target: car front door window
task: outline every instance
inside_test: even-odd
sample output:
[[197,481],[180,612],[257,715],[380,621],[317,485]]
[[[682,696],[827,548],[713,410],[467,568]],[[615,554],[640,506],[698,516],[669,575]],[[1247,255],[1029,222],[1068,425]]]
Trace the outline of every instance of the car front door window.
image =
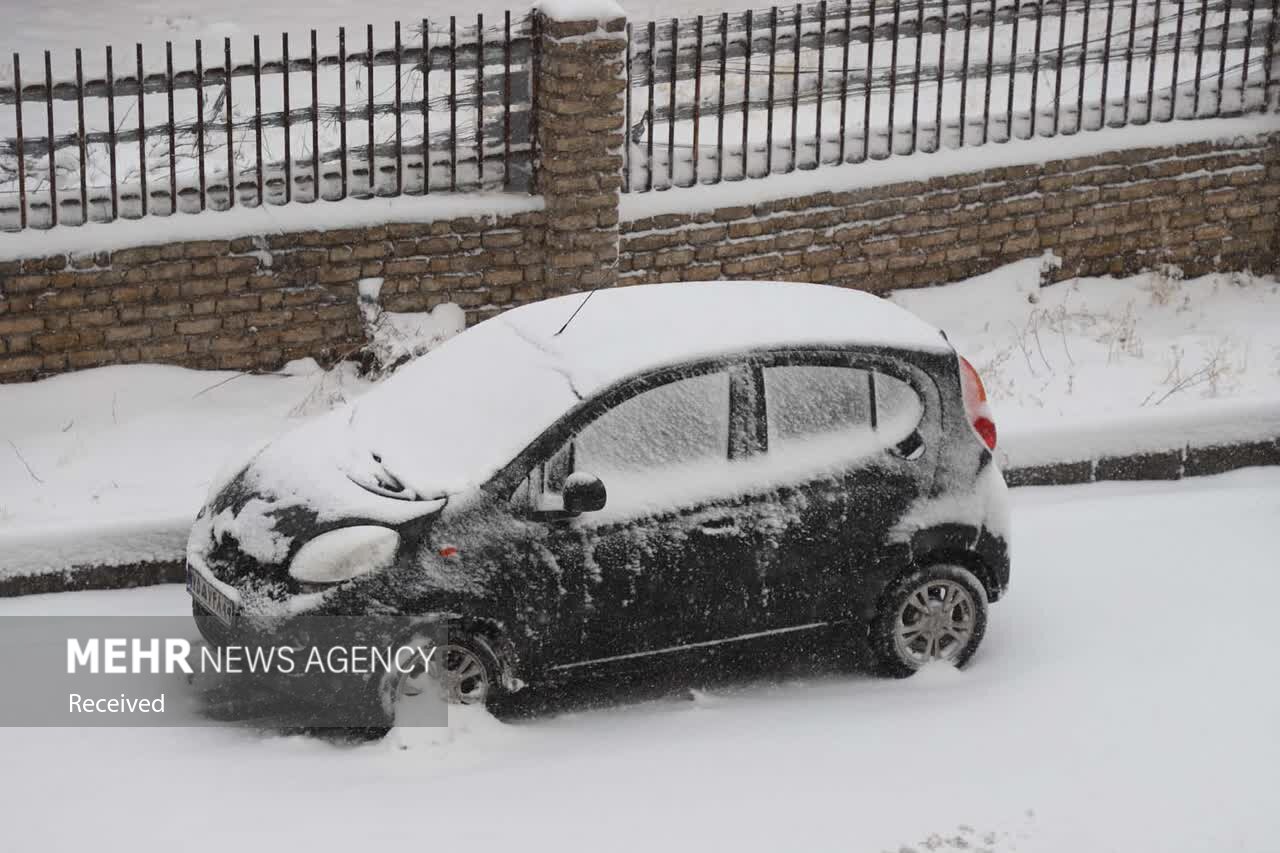
[[627,398],[582,427],[578,433],[549,458],[544,467],[540,510],[561,508],[564,484],[571,473],[589,474],[603,481],[609,494],[605,510],[611,520],[665,507],[675,508],[697,498],[697,493],[728,464],[729,426],[729,376],[723,371],[678,379]]

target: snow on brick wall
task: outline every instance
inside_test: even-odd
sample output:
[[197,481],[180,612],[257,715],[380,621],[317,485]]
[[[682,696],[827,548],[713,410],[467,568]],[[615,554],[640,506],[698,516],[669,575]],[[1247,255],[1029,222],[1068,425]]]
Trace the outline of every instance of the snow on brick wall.
[[724,207],[693,213],[674,213],[623,221],[618,283],[747,278],[818,281],[879,292],[956,281],[1050,249],[1065,260],[1056,277],[1130,273],[1164,263],[1178,264],[1191,276],[1217,270],[1272,270],[1280,253],[1277,210],[1280,205],[1280,133],[1268,136],[1121,151],[1040,164],[1012,166],[918,181]]

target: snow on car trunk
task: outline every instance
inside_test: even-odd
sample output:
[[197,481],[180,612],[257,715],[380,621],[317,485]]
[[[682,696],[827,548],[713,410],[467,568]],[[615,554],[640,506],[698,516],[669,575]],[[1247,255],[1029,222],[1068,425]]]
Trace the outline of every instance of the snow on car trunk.
[[[1015,491],[1013,524],[1020,543],[1016,581],[992,622],[983,649],[966,672],[933,669],[903,682],[839,676],[708,687],[680,697],[505,725],[469,715],[453,729],[396,730],[382,742],[353,747],[259,731],[254,725],[216,729],[0,729],[0,745],[10,770],[0,777],[9,847],[52,851],[85,849],[109,837],[140,853],[170,849],[177,838],[188,851],[289,847],[318,853],[419,844],[425,836],[439,849],[607,850],[988,850],[1003,853],[1076,853],[1081,850],[1161,851],[1272,850],[1277,832],[1273,778],[1280,754],[1273,721],[1280,716],[1280,687],[1269,674],[1265,630],[1280,584],[1271,556],[1280,549],[1280,470],[1258,469],[1173,484],[1107,484]],[[188,603],[180,587],[43,596],[0,602],[0,614],[181,613]]]

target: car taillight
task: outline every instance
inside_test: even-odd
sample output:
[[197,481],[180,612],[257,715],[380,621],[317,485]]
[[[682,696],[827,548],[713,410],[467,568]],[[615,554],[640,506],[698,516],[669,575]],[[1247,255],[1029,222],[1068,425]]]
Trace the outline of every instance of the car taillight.
[[966,415],[975,433],[988,449],[994,450],[997,443],[997,432],[988,403],[984,385],[977,371],[967,359],[959,357],[960,371],[962,383],[962,394]]

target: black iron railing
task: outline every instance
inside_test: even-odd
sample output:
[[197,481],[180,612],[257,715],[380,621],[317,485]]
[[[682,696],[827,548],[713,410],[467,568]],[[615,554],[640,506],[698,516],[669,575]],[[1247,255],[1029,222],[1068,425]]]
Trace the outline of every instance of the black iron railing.
[[376,39],[372,25],[362,33],[336,32],[336,53],[321,53],[319,35],[312,29],[308,45],[291,45],[287,34],[270,47],[255,35],[250,56],[234,53],[230,38],[215,52],[196,39],[185,70],[175,68],[173,43],[167,43],[161,69],[153,66],[139,44],[128,62],[106,47],[98,75],[85,77],[86,58],[74,51],[74,79],[57,79],[47,50],[40,76],[33,79],[16,53],[9,82],[0,75],[0,231],[246,206],[483,189],[525,192],[530,188],[530,18],[508,14],[496,18],[424,20]]
[[758,177],[827,165],[1150,122],[1234,115],[1275,109],[1280,96],[1280,57],[1276,57],[1278,0],[830,0],[824,2],[631,25],[629,29],[626,174],[625,189],[633,192]]

